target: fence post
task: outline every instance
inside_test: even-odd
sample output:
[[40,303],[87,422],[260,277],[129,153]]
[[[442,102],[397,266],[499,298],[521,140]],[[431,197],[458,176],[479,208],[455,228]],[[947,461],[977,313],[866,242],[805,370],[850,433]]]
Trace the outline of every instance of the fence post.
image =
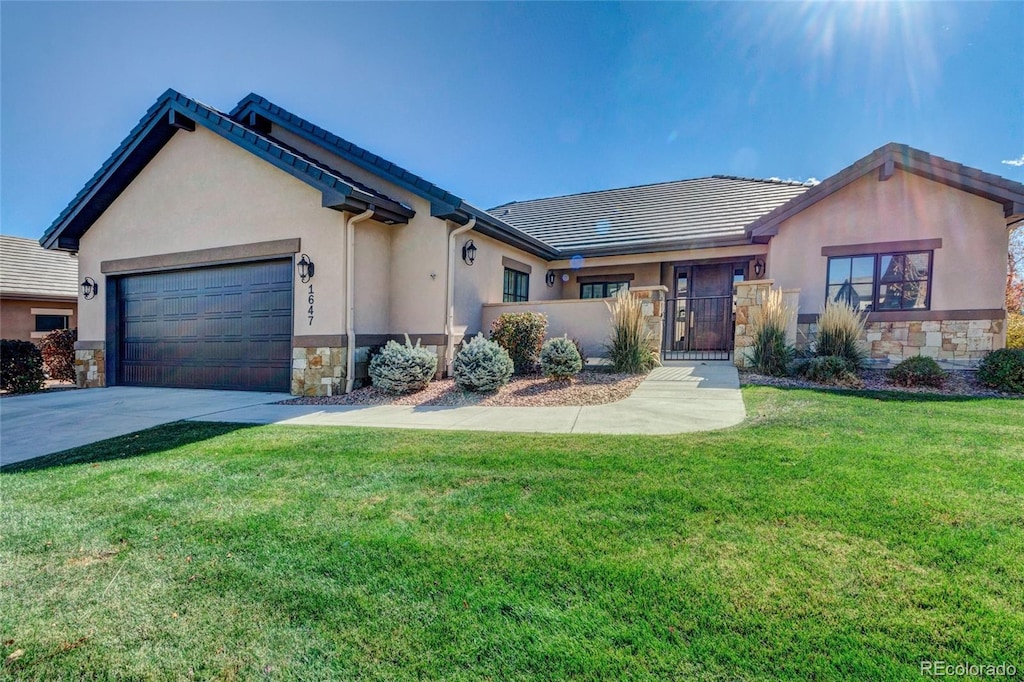
[[737,367],[745,368],[750,366],[750,356],[754,341],[751,326],[759,319],[762,305],[774,282],[775,281],[771,279],[738,282],[734,284],[734,292],[736,308],[735,314],[734,363]]
[[661,285],[652,286],[632,287],[628,290],[635,298],[640,299],[644,315],[646,325],[651,334],[652,342],[661,353],[664,327],[665,303],[668,287]]

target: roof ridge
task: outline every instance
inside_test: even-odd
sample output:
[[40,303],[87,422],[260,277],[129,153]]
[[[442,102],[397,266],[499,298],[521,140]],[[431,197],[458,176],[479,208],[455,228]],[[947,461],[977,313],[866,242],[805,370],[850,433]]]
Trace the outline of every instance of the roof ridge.
[[[643,187],[655,187],[661,184],[677,184],[681,182],[694,182],[698,180],[707,180],[723,178],[723,175],[702,175],[698,177],[687,177],[676,180],[659,180],[655,182],[643,182],[639,184],[631,184],[624,187],[607,187],[603,189],[589,189],[585,191],[571,191],[567,194],[548,197],[538,197],[534,199],[522,199],[509,202],[487,209],[488,212],[516,204],[528,204],[532,202],[542,202],[551,199],[566,199],[570,197],[585,197],[589,195],[598,195],[603,194],[607,191],[620,191],[624,189],[639,189]],[[730,179],[743,179],[741,178],[726,178]]]
[[777,177],[765,178],[760,178],[744,176],[739,176],[724,174],[716,174],[710,177],[718,179],[724,179],[772,184],[808,187],[815,186],[811,181],[786,180]]

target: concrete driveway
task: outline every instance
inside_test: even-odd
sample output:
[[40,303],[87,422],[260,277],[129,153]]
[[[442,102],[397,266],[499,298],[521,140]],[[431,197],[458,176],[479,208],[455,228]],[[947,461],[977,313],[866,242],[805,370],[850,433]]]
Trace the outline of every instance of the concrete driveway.
[[111,387],[100,389],[55,391],[0,399],[0,464],[10,464],[171,422],[190,418],[213,418],[217,413],[279,401],[292,397],[283,393],[274,393],[133,387]]

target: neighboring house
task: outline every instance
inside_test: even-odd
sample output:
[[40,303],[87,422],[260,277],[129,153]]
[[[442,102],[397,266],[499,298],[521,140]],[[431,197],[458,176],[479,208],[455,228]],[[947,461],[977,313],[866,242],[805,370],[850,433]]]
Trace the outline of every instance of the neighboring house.
[[41,238],[45,248],[79,252],[80,274],[97,280],[98,293],[82,303],[77,357],[83,386],[121,384],[288,390],[299,395],[349,391],[370,348],[407,334],[437,351],[442,372],[464,334],[483,330],[501,310],[540,309],[550,314],[552,333],[576,335],[593,354],[609,331],[605,298],[624,286],[650,299],[649,319],[664,320],[663,347],[667,357],[694,354],[728,357],[737,341],[743,346],[749,317],[764,287],[781,287],[799,308],[799,342],[807,343],[824,300],[848,300],[867,313],[872,357],[883,362],[918,353],[967,364],[1004,343],[1007,226],[1024,218],[1024,185],[890,143],[818,185],[720,176],[507,204],[488,211],[259,97],[250,94],[227,115],[169,89]]
[[38,342],[54,329],[77,328],[78,290],[78,263],[76,255],[43,249],[37,240],[5,235],[0,235],[0,336],[5,339],[18,339]]

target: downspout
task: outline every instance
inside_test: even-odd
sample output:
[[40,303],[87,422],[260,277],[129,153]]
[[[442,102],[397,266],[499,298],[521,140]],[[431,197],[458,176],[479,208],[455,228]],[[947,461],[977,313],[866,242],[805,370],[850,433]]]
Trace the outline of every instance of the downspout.
[[354,316],[355,312],[354,291],[355,284],[354,263],[355,225],[368,219],[374,214],[375,207],[371,205],[367,210],[348,219],[346,223],[346,285],[345,289],[346,309],[346,341],[347,339],[345,393],[349,393],[353,390],[354,380],[355,350],[355,329]]
[[445,362],[444,368],[447,375],[451,375],[454,356],[454,341],[453,337],[454,317],[454,279],[455,257],[455,237],[473,229],[477,222],[474,216],[467,224],[456,229],[449,233],[448,256],[446,284],[446,303],[444,331],[446,339]]

